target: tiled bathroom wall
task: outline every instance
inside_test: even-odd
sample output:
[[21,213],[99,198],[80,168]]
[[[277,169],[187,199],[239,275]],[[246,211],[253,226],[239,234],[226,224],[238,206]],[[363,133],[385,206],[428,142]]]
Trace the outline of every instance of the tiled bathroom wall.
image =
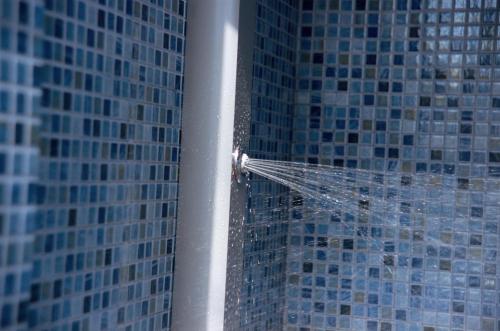
[[[400,197],[398,213],[367,216],[341,210],[320,213],[316,204],[272,182],[253,176],[250,183],[244,247],[244,281],[241,288],[241,330],[500,330],[498,251],[500,200],[498,179],[500,175],[500,8],[499,0],[256,0],[250,156],[364,169],[378,174],[370,184],[359,181],[369,191],[393,177],[402,184],[382,191]],[[46,0],[42,1],[0,0],[0,311],[0,329],[75,330],[167,330],[170,320],[184,54],[186,2],[179,0]],[[413,190],[405,182],[444,175],[449,185],[446,189]],[[407,211],[415,207],[414,195],[430,201],[417,215]]]
[[[169,329],[173,267],[184,53],[186,4],[181,0],[110,0],[88,1],[66,0],[20,1],[0,0],[0,239],[0,288],[1,308],[0,329],[20,330],[27,325],[38,330],[152,330]],[[36,107],[36,93],[40,96],[40,107]]]
[[31,260],[33,248],[33,238],[32,234],[35,218],[33,187],[37,178],[38,149],[34,143],[39,122],[36,115],[38,108],[40,91],[33,86],[33,71],[36,64],[33,57],[34,50],[33,41],[38,32],[34,29],[35,7],[40,2],[36,1],[29,2],[13,0],[0,1],[0,330],[21,330],[27,327],[27,316],[26,309],[29,302],[32,267]]
[[[253,60],[251,114],[251,128],[248,154],[252,157],[270,159],[289,159],[290,155],[295,67],[295,53],[298,7],[298,0],[256,0],[256,9]],[[288,229],[288,191],[285,187],[257,177],[252,177],[249,184],[248,215],[244,228],[244,250],[243,283],[241,289],[241,330],[280,330],[283,326],[283,309],[285,301],[286,241]]]
[[[495,0],[301,0],[296,63],[297,73],[292,155],[294,161],[365,169],[391,177],[396,172],[415,177],[445,176],[450,182],[448,189],[418,192],[431,201],[419,216],[406,214],[404,209],[415,203],[411,194],[401,201],[400,214],[366,217],[340,210],[334,215],[316,212],[313,202],[306,201],[291,214],[288,242],[286,324],[288,330],[499,330],[499,273],[498,269],[500,196],[498,192],[498,178],[500,174],[500,50],[499,2]],[[403,181],[394,191],[402,195],[406,189]]]

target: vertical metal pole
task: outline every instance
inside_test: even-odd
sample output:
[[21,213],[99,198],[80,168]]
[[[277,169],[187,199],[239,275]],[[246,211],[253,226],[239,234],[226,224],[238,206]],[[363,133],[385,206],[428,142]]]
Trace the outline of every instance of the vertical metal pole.
[[222,330],[224,323],[225,290],[228,246],[229,215],[231,178],[231,156],[233,139],[238,33],[239,0],[194,0],[189,2],[187,20],[184,98],[179,186],[178,216],[176,242],[172,318],[172,329],[182,331]]

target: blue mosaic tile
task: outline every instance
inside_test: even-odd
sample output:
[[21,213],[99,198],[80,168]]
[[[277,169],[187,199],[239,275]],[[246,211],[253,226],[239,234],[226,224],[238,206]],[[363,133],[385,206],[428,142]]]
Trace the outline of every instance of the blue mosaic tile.
[[[320,215],[310,200],[291,212],[287,266],[286,328],[290,330],[343,329],[366,330],[498,330],[497,315],[498,299],[496,295],[498,276],[495,264],[498,248],[498,177],[498,148],[499,104],[496,95],[499,76],[495,53],[498,47],[498,4],[497,0],[479,1],[450,0],[442,1],[380,1],[374,0],[312,1],[302,0],[300,14],[292,156],[293,161],[323,164],[402,174],[411,174],[453,176],[457,189],[447,193],[451,205],[434,205],[418,219],[402,215],[397,226],[380,223],[373,217],[353,219],[350,231]],[[409,207],[413,202],[413,196],[407,196]],[[320,225],[324,229],[322,235],[316,230]],[[320,282],[308,281],[320,277]]]
[[[293,96],[295,85],[295,53],[298,5],[297,0],[282,0],[274,1],[256,0],[256,21],[254,38],[251,112],[250,121],[251,128],[248,155],[255,158],[274,159],[288,159],[290,155],[293,106]],[[283,327],[283,310],[285,302],[286,270],[286,244],[288,229],[288,189],[280,185],[257,176],[252,176],[248,196],[248,216],[245,223],[244,256],[241,313],[241,330],[254,330],[258,329],[275,330]]]
[[0,1],[0,330],[21,330],[27,328],[28,312],[32,274],[33,234],[35,219],[35,202],[33,189],[37,181],[38,149],[34,142],[39,123],[36,113],[39,107],[40,90],[34,86],[34,72],[36,64],[33,60],[34,54],[33,41],[40,32],[34,29],[35,6],[40,2],[11,0],[13,1]]
[[0,329],[22,330],[27,327],[42,330],[158,330],[169,329],[172,287],[180,134],[184,56],[186,4],[184,0],[112,0],[84,1],[70,0],[20,1],[1,0],[0,8],[0,238],[0,259]]

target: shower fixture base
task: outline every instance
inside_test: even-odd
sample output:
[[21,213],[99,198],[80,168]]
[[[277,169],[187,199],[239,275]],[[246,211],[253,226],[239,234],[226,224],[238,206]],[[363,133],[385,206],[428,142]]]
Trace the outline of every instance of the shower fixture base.
[[232,169],[233,179],[235,179],[239,184],[241,181],[242,176],[244,176],[248,175],[248,171],[246,168],[249,159],[247,155],[248,154],[242,153],[241,154],[238,147],[232,154]]

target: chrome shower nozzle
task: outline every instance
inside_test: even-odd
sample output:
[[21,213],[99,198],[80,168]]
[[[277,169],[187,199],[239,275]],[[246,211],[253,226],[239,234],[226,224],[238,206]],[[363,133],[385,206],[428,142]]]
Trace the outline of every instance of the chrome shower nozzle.
[[241,175],[245,175],[249,172],[246,168],[249,159],[246,153],[240,153],[239,149],[236,149],[232,154],[232,168],[233,178],[240,182]]

